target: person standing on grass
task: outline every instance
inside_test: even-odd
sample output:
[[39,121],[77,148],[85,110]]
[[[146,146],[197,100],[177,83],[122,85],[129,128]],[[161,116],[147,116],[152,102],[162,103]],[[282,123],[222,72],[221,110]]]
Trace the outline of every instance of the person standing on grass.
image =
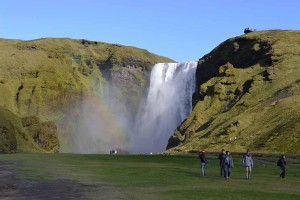
[[243,166],[245,167],[246,173],[246,180],[249,180],[251,175],[252,169],[254,165],[253,161],[252,156],[249,150],[248,149],[246,153],[243,157]]
[[205,153],[206,153],[205,150],[202,150],[199,156],[199,157],[201,164],[201,170],[202,176],[205,176],[206,175],[205,170],[205,165],[207,162],[206,156]]
[[226,151],[225,157],[222,164],[223,166],[224,172],[224,176],[225,180],[228,180],[230,178],[231,172],[231,168],[233,168],[233,161],[232,156],[231,156],[229,151]]
[[222,150],[218,157],[220,164],[220,175],[222,178],[224,170],[223,165],[225,157],[225,153],[226,154],[224,149],[222,149]]
[[280,168],[280,176],[282,179],[285,178],[285,172],[286,160],[286,156],[284,155],[283,154],[279,160],[278,159],[277,166],[281,167]]

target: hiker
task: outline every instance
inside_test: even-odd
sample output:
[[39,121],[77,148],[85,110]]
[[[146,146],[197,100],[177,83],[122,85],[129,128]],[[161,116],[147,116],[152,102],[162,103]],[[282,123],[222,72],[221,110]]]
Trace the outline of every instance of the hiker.
[[285,173],[286,159],[285,160],[286,156],[284,155],[282,155],[279,160],[278,159],[277,166],[281,167],[280,168],[280,174],[279,174],[281,178],[285,178]]
[[225,180],[228,180],[230,177],[231,172],[231,168],[233,168],[233,161],[232,156],[231,156],[229,151],[226,151],[225,157],[222,164],[223,166],[224,172],[224,176]]
[[220,175],[222,178],[224,170],[223,165],[223,161],[225,158],[225,154],[226,154],[224,149],[222,149],[222,150],[218,157],[220,164]]
[[201,162],[201,170],[202,176],[203,176],[207,175],[205,173],[205,165],[207,161],[205,153],[206,153],[205,150],[202,150],[200,156],[199,154],[199,158]]
[[246,173],[246,180],[249,180],[250,178],[250,174],[251,176],[252,169],[254,165],[253,161],[252,156],[249,150],[248,149],[246,153],[243,157],[243,166],[245,167]]

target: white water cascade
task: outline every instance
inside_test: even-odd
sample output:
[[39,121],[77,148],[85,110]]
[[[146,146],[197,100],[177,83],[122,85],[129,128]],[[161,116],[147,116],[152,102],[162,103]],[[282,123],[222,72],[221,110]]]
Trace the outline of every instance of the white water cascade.
[[137,118],[135,127],[134,136],[132,139],[132,151],[136,153],[140,153],[159,152],[165,150],[169,137],[173,134],[175,129],[179,126],[192,110],[192,95],[195,89],[195,74],[197,62],[189,62],[185,63],[164,63],[156,64],[152,70],[151,75],[149,91],[146,100],[141,105]]

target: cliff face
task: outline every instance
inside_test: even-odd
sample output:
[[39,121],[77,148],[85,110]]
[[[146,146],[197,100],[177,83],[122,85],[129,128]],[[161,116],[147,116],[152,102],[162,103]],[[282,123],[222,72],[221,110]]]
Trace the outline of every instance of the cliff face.
[[199,60],[196,74],[197,82],[197,88],[193,98],[193,111],[185,121],[177,129],[169,141],[167,148],[169,152],[176,151],[195,151],[204,148],[210,151],[219,151],[223,148],[233,151],[243,151],[247,149],[263,152],[300,152],[300,59],[300,31],[285,31],[275,30],[255,32],[229,39],[221,44],[208,54]]
[[110,89],[119,88],[113,92],[129,105],[123,110],[131,115],[128,110],[136,110],[143,89],[147,84],[148,77],[151,67],[158,62],[171,62],[168,58],[158,56],[141,49],[119,45],[83,40],[61,39],[42,39],[29,41],[11,40],[0,39],[0,120],[1,137],[6,139],[0,145],[2,152],[13,151],[31,151],[54,152],[59,151],[59,139],[66,138],[76,128],[76,121],[67,121],[66,114],[70,112],[76,113],[77,105],[85,98],[96,94],[105,86],[109,85]]

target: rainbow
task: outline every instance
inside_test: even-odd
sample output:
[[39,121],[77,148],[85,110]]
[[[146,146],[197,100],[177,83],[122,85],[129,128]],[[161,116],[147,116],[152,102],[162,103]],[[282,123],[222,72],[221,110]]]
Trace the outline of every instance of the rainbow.
[[[89,131],[93,132],[94,139],[99,140],[99,145],[103,145],[107,152],[112,149],[118,149],[116,148],[124,149],[128,149],[129,140],[129,136],[127,133],[126,125],[118,115],[113,112],[112,108],[107,101],[103,98],[95,96],[89,96],[84,99],[84,103],[82,107],[86,113],[85,112],[84,117],[88,117],[86,121],[88,125],[91,125]],[[106,148],[110,148],[109,150]]]
[[101,96],[96,94],[90,95],[84,95],[83,99],[73,105],[73,109],[67,113],[64,122],[66,123],[61,122],[60,128],[67,134],[63,134],[60,136],[61,150],[62,152],[79,153],[103,153],[107,154],[112,150],[119,150],[128,151],[130,147],[129,145],[132,134],[130,136],[129,131],[128,124],[125,117],[120,117],[120,110],[114,110],[113,104],[116,108],[117,106],[108,100],[102,92]]

